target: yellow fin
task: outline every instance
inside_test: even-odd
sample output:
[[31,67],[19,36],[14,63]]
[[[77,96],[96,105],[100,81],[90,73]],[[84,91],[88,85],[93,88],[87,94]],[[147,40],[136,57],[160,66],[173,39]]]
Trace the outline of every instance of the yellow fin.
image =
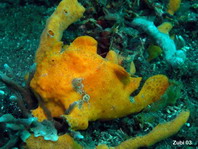
[[110,50],[107,54],[106,59],[110,61],[115,64],[118,64],[118,56],[116,52],[112,50]]
[[116,64],[112,64],[111,62],[111,66],[112,66],[115,73],[118,79],[125,85],[127,85],[130,81],[130,76],[128,72],[126,72],[126,70],[122,67]]
[[134,78],[130,77],[130,82],[127,86],[126,90],[127,90],[131,93],[132,93],[137,89],[138,89],[139,86],[142,79],[141,77]]

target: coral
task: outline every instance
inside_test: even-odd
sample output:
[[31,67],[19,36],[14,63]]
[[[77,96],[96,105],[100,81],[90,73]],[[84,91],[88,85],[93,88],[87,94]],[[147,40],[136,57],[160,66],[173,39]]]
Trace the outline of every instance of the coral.
[[175,12],[180,8],[181,0],[169,0],[169,2],[167,8],[167,12],[172,15],[174,15]]
[[[138,27],[145,31],[148,34],[155,40],[158,45],[162,48],[165,55],[165,58],[168,63],[174,67],[176,67],[180,66],[184,64],[186,59],[186,55],[184,51],[175,49],[177,48],[173,40],[167,34],[160,32],[156,26],[155,26],[153,22],[147,20],[142,18],[136,18],[132,21],[132,25],[135,27]],[[171,26],[167,27],[170,28],[170,27]]]
[[75,142],[73,138],[67,134],[60,136],[59,137],[58,141],[55,142],[49,141],[44,140],[42,137],[37,137],[31,136],[27,139],[25,148],[30,149],[82,149],[82,146],[80,145],[76,142]]
[[99,149],[136,149],[142,147],[147,147],[151,146],[156,143],[177,133],[181,128],[187,121],[189,117],[190,113],[189,111],[182,111],[176,118],[168,122],[162,123],[163,124],[158,124],[151,132],[146,135],[133,138],[127,140],[123,142],[119,145],[115,147],[109,147],[106,145],[100,145],[96,148]]
[[15,146],[19,140],[22,140],[24,143],[31,135],[31,133],[33,133],[35,137],[40,136],[41,136],[46,140],[57,141],[58,139],[57,131],[51,121],[46,120],[41,123],[39,123],[35,117],[21,118],[16,118],[12,116],[14,115],[9,114],[5,114],[0,117],[0,133],[2,129],[3,130],[5,134],[6,133],[9,135],[6,137],[4,137],[0,140],[3,142],[9,139],[10,140],[5,143],[2,143],[5,145],[3,146],[0,145],[0,147],[5,148],[11,148]]
[[44,120],[44,121],[40,123],[38,121],[35,126],[36,127],[31,128],[31,132],[32,131],[34,132],[34,136],[37,137],[42,136],[44,139],[45,140],[57,141],[58,139],[57,131],[54,126],[52,122],[47,120]]
[[0,117],[0,131],[2,136],[4,131],[5,135],[6,133],[8,134],[3,136],[5,137],[1,137],[0,149],[1,148],[5,149],[7,148],[11,148],[15,146],[19,139],[25,142],[27,138],[31,135],[28,130],[28,127],[34,122],[36,118],[21,119],[16,119],[18,118],[13,117],[13,115],[9,114],[5,114],[1,116]]

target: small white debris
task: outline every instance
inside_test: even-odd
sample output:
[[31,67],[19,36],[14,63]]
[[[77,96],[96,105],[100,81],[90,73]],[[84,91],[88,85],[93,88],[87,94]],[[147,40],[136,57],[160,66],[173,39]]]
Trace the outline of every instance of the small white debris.
[[84,139],[84,137],[85,136],[81,135],[81,133],[77,131],[73,131],[72,134],[72,136],[76,139]]
[[3,97],[5,94],[6,93],[2,90],[0,90],[0,97]]
[[189,123],[184,124],[188,127],[192,126],[189,124],[191,123]]
[[88,102],[90,98],[91,97],[87,94],[85,94],[82,99],[83,101]]
[[11,77],[13,76],[13,71],[11,67],[7,64],[4,64],[3,66],[8,76]]
[[11,95],[9,98],[9,100],[14,101],[18,100],[16,99],[18,98],[14,95]]

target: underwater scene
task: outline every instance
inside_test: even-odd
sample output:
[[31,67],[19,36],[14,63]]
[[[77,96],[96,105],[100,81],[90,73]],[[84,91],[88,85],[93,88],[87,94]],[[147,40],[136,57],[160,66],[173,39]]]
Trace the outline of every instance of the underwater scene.
[[198,14],[198,0],[81,0],[0,0],[0,124],[0,149],[140,149],[198,149]]

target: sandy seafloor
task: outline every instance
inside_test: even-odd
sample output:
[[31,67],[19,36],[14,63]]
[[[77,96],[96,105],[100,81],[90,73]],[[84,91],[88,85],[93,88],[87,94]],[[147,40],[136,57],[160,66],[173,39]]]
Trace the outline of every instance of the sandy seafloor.
[[[124,31],[125,28],[132,28],[126,23],[131,21],[129,15],[127,19],[121,19],[126,11],[132,16],[137,15],[146,16],[151,20],[155,20],[155,24],[158,25],[165,20],[165,16],[160,16],[153,8],[158,7],[165,11],[167,1],[163,2],[159,0],[153,1],[157,6],[149,6],[141,2],[136,1],[127,3],[120,0],[116,2],[103,0],[90,2],[79,0],[87,9],[83,18],[71,26],[63,35],[63,40],[66,44],[70,42],[80,35],[90,35],[98,40],[100,49],[99,54],[104,55],[108,50],[109,46],[116,51],[126,56],[133,57],[136,68],[135,76],[142,76],[144,81],[149,77],[156,74],[165,74],[172,80],[179,81],[182,85],[178,99],[174,105],[167,105],[161,109],[152,113],[153,116],[151,121],[153,126],[164,120],[169,120],[175,116],[175,113],[183,108],[187,108],[192,112],[188,121],[177,134],[156,144],[150,148],[164,149],[173,148],[196,148],[198,135],[198,55],[198,1],[194,0],[190,1],[183,1],[180,9],[171,20],[174,22],[174,26],[170,33],[176,36],[181,36],[182,40],[176,41],[178,47],[185,50],[187,58],[185,64],[179,68],[175,68],[167,64],[162,53],[159,57],[149,62],[147,60],[148,54],[146,50],[148,46],[153,41],[146,34],[142,33],[134,35],[138,31]],[[29,70],[34,61],[34,55],[39,43],[40,34],[44,28],[46,20],[52,13],[59,1],[20,0],[16,1],[8,0],[0,0],[0,71],[7,74],[10,78],[18,82],[19,84],[24,85],[24,76]],[[150,122],[140,121],[139,117],[144,118],[144,115],[134,114],[127,117],[105,122],[91,122],[88,129],[80,132],[85,138],[77,141],[88,148],[92,148],[95,145],[104,143],[109,145],[114,146],[125,140],[129,137],[148,133],[151,129]],[[21,116],[20,110],[15,103],[8,98],[16,93],[4,84],[0,82],[0,90],[4,92],[0,97],[0,114],[10,113],[17,117]],[[173,145],[174,140],[178,141],[191,141],[193,145]],[[127,69],[127,60],[125,66]],[[110,46],[110,41],[112,42]],[[147,112],[142,112],[146,114]]]

